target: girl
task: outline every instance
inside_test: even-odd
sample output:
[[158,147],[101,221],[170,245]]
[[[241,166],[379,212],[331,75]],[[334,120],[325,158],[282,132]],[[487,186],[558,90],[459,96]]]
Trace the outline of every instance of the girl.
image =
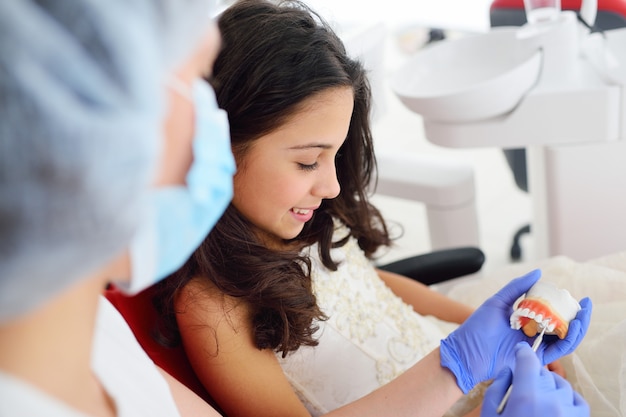
[[322,20],[300,3],[274,4],[260,0],[239,1],[219,18],[224,47],[215,64],[212,81],[220,106],[229,113],[232,147],[237,163],[232,203],[209,236],[186,264],[163,284],[156,299],[163,316],[161,335],[167,343],[182,342],[190,362],[202,383],[227,415],[296,416],[320,415],[364,396],[393,379],[435,349],[449,330],[425,316],[431,315],[452,323],[462,323],[471,313],[471,309],[434,292],[412,280],[374,269],[371,259],[379,247],[391,244],[387,228],[378,210],[368,202],[367,188],[374,174],[375,161],[369,124],[370,92],[363,66],[348,57],[340,40]]

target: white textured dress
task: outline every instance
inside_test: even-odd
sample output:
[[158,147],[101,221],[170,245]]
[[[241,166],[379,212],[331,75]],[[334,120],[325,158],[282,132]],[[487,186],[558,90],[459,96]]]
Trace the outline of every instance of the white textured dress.
[[[354,238],[350,238],[345,246],[331,250],[332,259],[339,262],[338,271],[331,271],[324,267],[319,257],[317,244],[307,248],[306,253],[311,257],[313,287],[320,307],[330,319],[318,323],[320,328],[316,335],[320,345],[313,347],[302,347],[285,358],[277,356],[292,386],[311,414],[316,417],[360,398],[395,378],[438,346],[441,339],[457,326],[419,315],[391,291],[378,276],[372,262],[367,259]],[[349,233],[344,226],[335,231],[335,239]]]

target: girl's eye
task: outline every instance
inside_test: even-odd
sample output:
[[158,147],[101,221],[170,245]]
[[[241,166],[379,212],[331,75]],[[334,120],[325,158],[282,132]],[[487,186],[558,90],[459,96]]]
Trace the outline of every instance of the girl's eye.
[[304,171],[312,171],[318,168],[318,163],[316,162],[312,164],[306,164],[298,163],[299,170],[300,169]]

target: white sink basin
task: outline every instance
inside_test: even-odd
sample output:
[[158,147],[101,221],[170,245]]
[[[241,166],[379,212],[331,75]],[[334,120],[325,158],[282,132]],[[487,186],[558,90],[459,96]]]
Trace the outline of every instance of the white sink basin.
[[455,40],[439,42],[422,50],[405,63],[393,76],[391,86],[394,92],[408,108],[428,119],[444,122],[468,122],[490,118],[507,113],[512,110],[536,83],[539,77],[542,61],[542,53],[538,50],[523,50],[516,38],[517,28],[493,29],[489,34],[469,36]]

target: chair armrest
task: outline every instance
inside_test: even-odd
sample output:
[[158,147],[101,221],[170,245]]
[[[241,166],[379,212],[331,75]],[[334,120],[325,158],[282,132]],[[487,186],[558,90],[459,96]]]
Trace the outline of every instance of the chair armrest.
[[473,166],[464,162],[436,155],[422,155],[415,153],[389,149],[377,149],[378,179],[376,194],[389,196],[423,203],[426,207],[428,226],[431,248],[435,250],[470,246],[480,247],[477,211],[475,197]]
[[422,155],[417,153],[377,148],[376,153],[378,172],[378,181],[375,193],[421,202],[427,205],[448,209],[474,202],[475,193],[474,184],[474,170],[471,164],[439,155]]
[[424,254],[411,257],[377,267],[383,270],[406,276],[427,285],[431,285],[466,275],[474,273],[480,270],[485,260],[485,255],[481,250],[475,247],[460,247],[462,248],[443,249]]

